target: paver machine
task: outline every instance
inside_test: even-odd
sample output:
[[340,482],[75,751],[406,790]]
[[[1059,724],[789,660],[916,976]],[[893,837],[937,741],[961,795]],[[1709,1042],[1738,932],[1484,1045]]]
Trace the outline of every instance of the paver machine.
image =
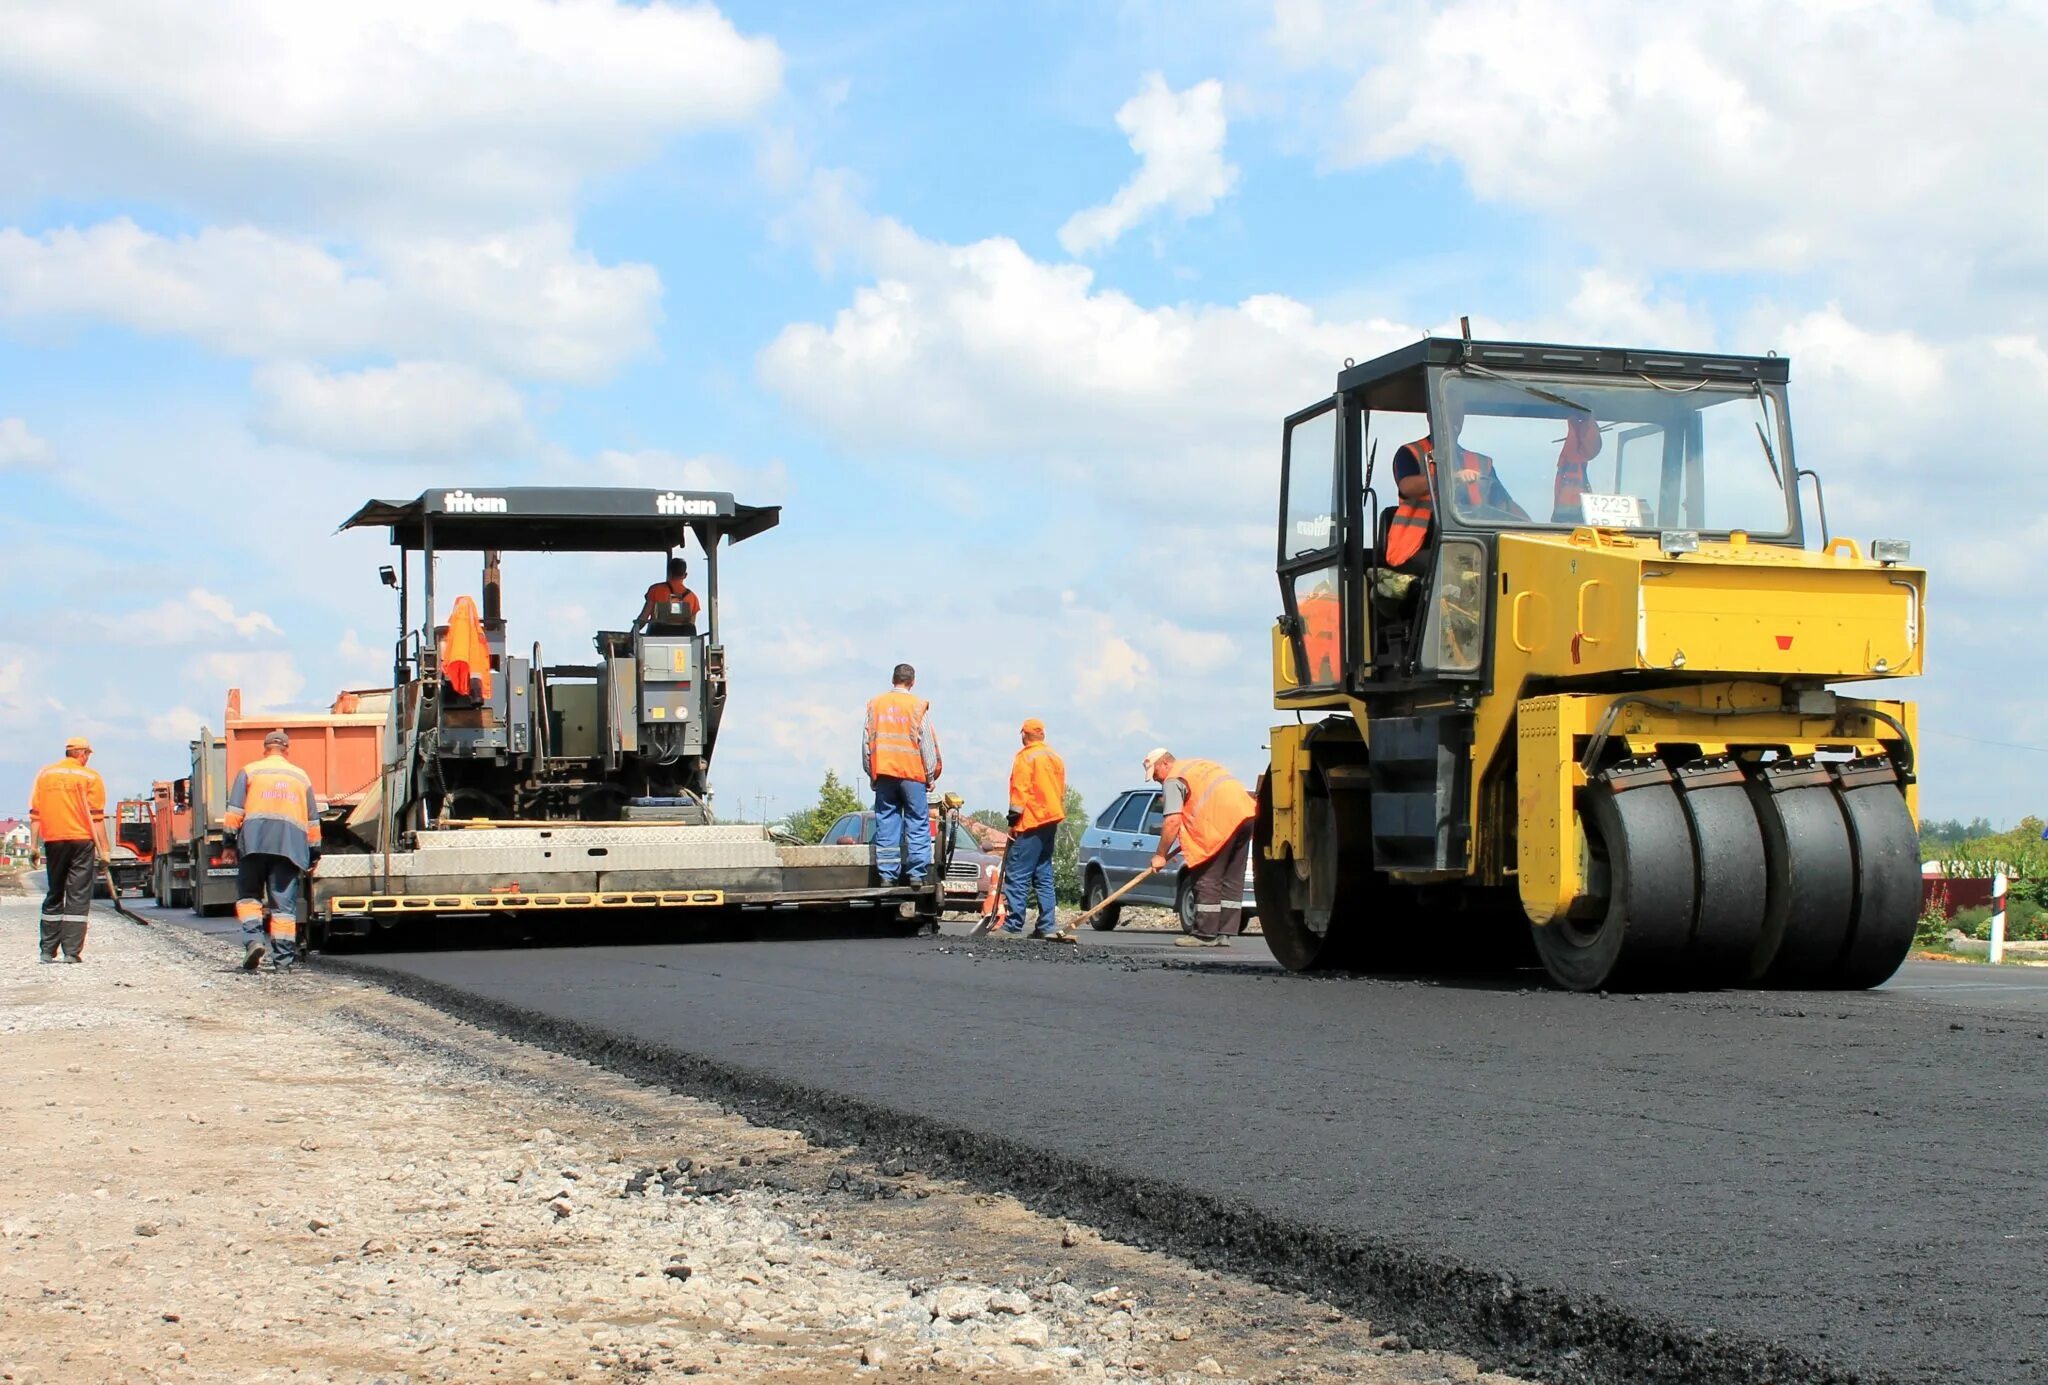
[[[780,509],[738,504],[730,494],[600,488],[434,489],[409,502],[372,501],[342,525],[387,530],[400,560],[382,573],[397,595],[398,631],[380,785],[353,808],[341,850],[331,850],[314,874],[309,903],[314,936],[363,933],[411,915],[528,913],[614,909],[875,910],[913,926],[937,916],[944,859],[922,887],[882,885],[874,870],[872,847],[796,845],[762,826],[714,823],[709,769],[726,706],[728,685],[719,611],[719,550],[774,528]],[[664,598],[645,629],[598,631],[590,661],[549,663],[537,643],[518,649],[505,616],[499,556],[505,552],[674,554],[691,537],[703,555],[701,614]],[[448,602],[436,558],[478,554],[478,602]],[[637,587],[620,601],[641,604]]]
[[[1259,911],[1273,951],[1291,969],[1410,969],[1535,957],[1564,988],[1874,987],[1895,972],[1910,947],[1919,904],[1912,703],[1851,696],[1832,687],[1920,674],[1925,640],[1925,578],[1903,541],[1830,535],[1819,477],[1794,463],[1785,359],[1432,338],[1340,371],[1335,392],[1285,420],[1277,560],[1283,614],[1273,632],[1276,709],[1293,716],[1272,730],[1253,853]],[[1809,487],[1820,533],[1809,542],[1801,500]]]

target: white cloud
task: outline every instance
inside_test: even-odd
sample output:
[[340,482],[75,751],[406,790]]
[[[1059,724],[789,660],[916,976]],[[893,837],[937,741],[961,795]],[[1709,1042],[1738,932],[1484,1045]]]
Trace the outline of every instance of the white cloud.
[[778,459],[759,465],[743,465],[726,456],[710,454],[687,456],[661,449],[604,449],[587,464],[578,458],[573,464],[580,469],[591,465],[603,473],[604,484],[620,486],[731,492],[741,504],[767,504],[779,502],[789,491],[789,477],[785,465]]
[[47,466],[53,459],[53,452],[48,442],[30,431],[25,421],[18,417],[0,417],[0,470]]
[[1208,214],[1235,186],[1240,171],[1222,156],[1227,130],[1221,82],[1211,79],[1174,93],[1159,73],[1149,74],[1139,92],[1120,108],[1116,118],[1142,162],[1139,169],[1105,204],[1077,212],[1059,230],[1060,243],[1070,254],[1079,255],[1106,249],[1155,210],[1167,209],[1184,218]]
[[568,226],[549,222],[472,238],[421,237],[373,242],[363,254],[344,256],[313,240],[284,236],[252,226],[206,228],[188,235],[160,236],[123,217],[86,227],[57,229],[35,235],[0,227],[0,322],[111,321],[145,334],[183,336],[219,353],[256,358],[326,358],[366,354],[457,359],[527,378],[586,381],[602,378],[652,344],[662,287],[655,269],[639,264],[604,266],[576,248]]
[[347,373],[331,373],[300,363],[274,363],[255,374],[256,425],[265,436],[341,455],[364,457],[454,457],[519,453],[533,444],[520,393],[504,381],[469,367],[442,362],[410,362]]
[[142,193],[239,216],[277,211],[362,222],[523,220],[565,204],[585,179],[639,162],[669,136],[754,118],[780,89],[782,58],[772,39],[743,37],[712,4],[623,3],[613,0],[358,0],[346,5],[274,4],[264,0],[119,0],[87,6],[64,0],[0,0],[0,123],[11,131],[0,165],[9,183],[50,197]]
[[292,654],[280,651],[259,653],[214,652],[196,656],[184,665],[184,676],[210,687],[241,690],[241,706],[246,713],[290,708],[307,685]]
[[1256,295],[1233,305],[1189,304],[1148,307],[1098,284],[1085,266],[1038,262],[1007,237],[960,246],[928,241],[887,220],[866,221],[834,201],[823,224],[872,265],[877,277],[827,324],[797,323],[785,328],[761,354],[761,373],[792,407],[808,413],[849,443],[866,448],[915,447],[954,456],[1032,456],[1060,463],[1086,459],[1093,484],[1153,490],[1174,504],[1233,505],[1270,492],[1276,475],[1272,440],[1279,417],[1329,391],[1344,357],[1366,358],[1421,334],[1383,319],[1332,321],[1284,294]]
[[2040,6],[1962,6],[1915,0],[1785,6],[1766,0],[1735,0],[1709,9],[1642,5],[1629,0],[1327,0],[1289,0],[1275,10],[1274,37],[1284,56],[1356,74],[1332,153],[1341,162],[1372,165],[1416,156],[1455,161],[1478,197],[1542,212],[1619,264],[1833,273],[1875,301],[1908,297],[1929,305],[1952,293],[2028,281],[2038,295],[2048,226],[2048,162],[2038,157],[2038,133],[2048,122],[2048,27]]
[[201,587],[193,587],[178,597],[167,599],[150,608],[118,614],[87,617],[89,622],[98,626],[106,638],[125,646],[185,646],[227,638],[248,640],[263,636],[282,637],[284,632],[264,611],[239,611],[230,598]]
[[153,740],[173,743],[195,739],[198,729],[208,723],[208,717],[185,704],[167,710],[151,714],[146,724],[147,735]]

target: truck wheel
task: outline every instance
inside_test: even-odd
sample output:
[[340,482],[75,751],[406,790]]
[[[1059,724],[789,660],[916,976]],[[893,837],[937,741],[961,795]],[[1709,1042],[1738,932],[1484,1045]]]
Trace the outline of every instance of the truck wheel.
[[[1096,908],[1107,896],[1109,892],[1104,878],[1100,871],[1091,869],[1088,873],[1084,892],[1083,911]],[[1097,931],[1111,931],[1118,927],[1122,905],[1110,905],[1090,920],[1090,926]]]

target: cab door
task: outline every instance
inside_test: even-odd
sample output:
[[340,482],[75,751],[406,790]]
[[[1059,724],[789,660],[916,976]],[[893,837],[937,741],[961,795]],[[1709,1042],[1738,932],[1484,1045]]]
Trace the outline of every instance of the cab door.
[[1337,398],[1333,397],[1289,417],[1284,424],[1277,569],[1283,608],[1281,626],[1288,643],[1294,677],[1291,686],[1302,691],[1339,690],[1346,682],[1345,672],[1355,658],[1351,616],[1352,599],[1345,576],[1344,452]]

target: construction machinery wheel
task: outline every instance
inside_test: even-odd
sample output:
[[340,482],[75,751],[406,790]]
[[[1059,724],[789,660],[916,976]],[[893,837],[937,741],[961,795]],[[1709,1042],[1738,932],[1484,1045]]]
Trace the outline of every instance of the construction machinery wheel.
[[1683,981],[1688,986],[1736,985],[1749,979],[1749,967],[1763,930],[1766,905],[1766,858],[1762,835],[1746,791],[1741,770],[1733,761],[1718,758],[1682,767],[1676,772],[1680,800],[1689,823],[1697,881],[1697,903]]
[[1861,989],[1880,985],[1897,971],[1911,948],[1921,904],[1921,881],[1917,830],[1894,777],[1884,770],[1874,782],[1857,783],[1857,771],[1853,768],[1837,776],[1836,790],[1854,855],[1856,890],[1853,922],[1849,939],[1831,981],[1834,986]]
[[[1084,892],[1083,911],[1095,910],[1109,894],[1106,880],[1099,870],[1091,870],[1088,874]],[[1091,928],[1097,931],[1113,931],[1119,924],[1122,904],[1115,904],[1103,909],[1089,920]]]
[[1654,761],[1628,761],[1601,775],[1588,790],[1584,811],[1597,882],[1604,874],[1604,899],[1596,917],[1562,917],[1531,927],[1536,949],[1549,975],[1560,986],[1581,992],[1613,987],[1652,989],[1683,982],[1697,894],[1692,835],[1668,770]]
[[1268,858],[1272,832],[1269,786],[1261,777],[1254,836],[1254,892],[1263,933],[1275,958],[1292,971],[1303,972],[1359,967],[1365,958],[1361,936],[1371,904],[1368,895],[1373,882],[1369,825],[1360,820],[1346,826],[1342,809],[1325,793],[1304,794],[1303,809],[1308,815],[1307,860]]
[[1854,856],[1841,805],[1825,770],[1806,760],[1764,766],[1747,784],[1765,846],[1767,895],[1764,927],[1749,967],[1750,978],[1767,986],[1790,987],[1831,985],[1850,937],[1857,885]]

